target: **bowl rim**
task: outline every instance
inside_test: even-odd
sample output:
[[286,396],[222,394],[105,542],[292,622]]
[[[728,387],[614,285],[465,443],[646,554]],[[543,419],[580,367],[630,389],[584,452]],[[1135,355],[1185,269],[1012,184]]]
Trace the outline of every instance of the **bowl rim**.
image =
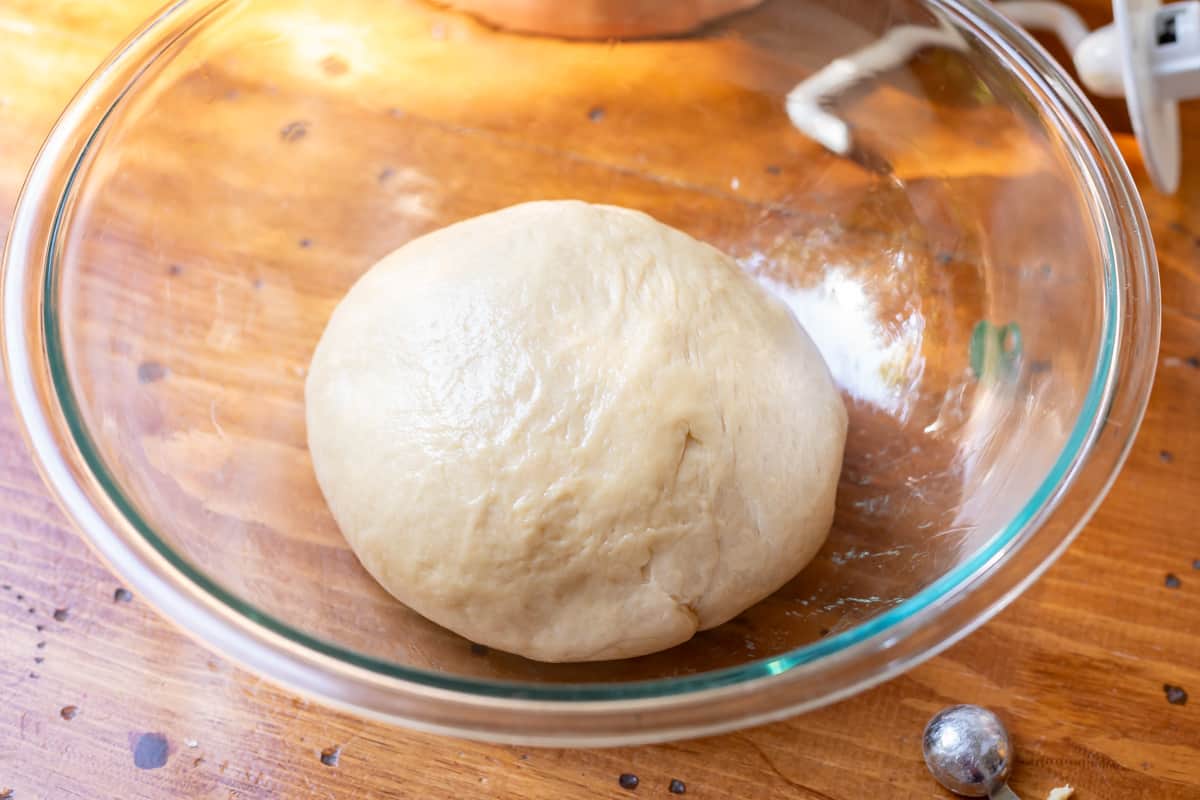
[[1144,208],[1114,141],[1076,85],[1033,40],[980,0],[927,0],[927,5],[968,30],[1045,101],[1041,111],[1060,128],[1091,201],[1104,254],[1103,337],[1091,383],[1066,445],[1048,474],[1017,515],[976,554],[907,600],[852,628],[784,654],[698,675],[618,684],[538,684],[449,676],[369,658],[304,633],[241,600],[170,548],[140,516],[109,473],[83,422],[67,374],[57,323],[58,241],[79,169],[112,112],[158,59],[239,4],[233,0],[180,0],[153,17],[116,49],[67,106],[34,161],[16,208],[5,252],[2,290],[4,363],[19,420],[44,480],[100,558],[178,627],[250,669],[338,707],[416,728],[475,738],[538,744],[606,745],[665,740],[721,732],[817,708],[880,683],[950,646],[994,615],[1042,573],[1075,537],[1112,484],[1144,414],[1156,363],[1159,331],[1158,274]]

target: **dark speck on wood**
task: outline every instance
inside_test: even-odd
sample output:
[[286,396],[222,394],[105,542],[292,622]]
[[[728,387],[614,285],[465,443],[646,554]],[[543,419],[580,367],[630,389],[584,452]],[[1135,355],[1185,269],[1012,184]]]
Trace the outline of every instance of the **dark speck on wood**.
[[636,789],[639,784],[639,779],[636,775],[629,773],[622,773],[617,780],[621,788],[628,790]]
[[595,106],[588,110],[588,118],[593,122],[597,122],[603,119],[606,110],[601,106]]
[[1200,369],[1200,357],[1195,356],[1191,356],[1185,359],[1185,363],[1190,367],[1196,369]]
[[45,630],[45,626],[42,624],[39,624],[35,625],[35,630],[39,632],[43,632]]
[[43,649],[46,645],[46,641],[39,641],[35,646],[39,649]]
[[306,249],[310,248],[314,242],[309,238],[301,238],[298,243],[301,248]]
[[386,167],[378,173],[377,178],[378,182],[382,183],[387,181],[395,175],[395,170],[390,167]]
[[53,618],[58,622],[63,622],[67,620],[69,616],[69,609],[65,608],[57,608],[53,613]]
[[44,657],[40,656],[35,656],[33,661],[37,664],[40,664],[44,662]]
[[1173,573],[1169,573],[1165,576],[1164,585],[1170,589],[1176,589],[1180,588],[1182,583],[1179,577]]
[[39,677],[38,673],[32,671],[28,673],[28,677],[35,680],[39,678]]
[[74,705],[66,705],[60,711],[60,715],[62,719],[69,721],[75,718],[78,713],[78,707]]
[[139,383],[145,384],[152,383],[162,380],[166,376],[168,372],[167,368],[158,362],[150,361],[140,363],[137,369],[137,376]]
[[1169,464],[1173,462],[1173,454],[1169,451],[1164,449],[1160,451],[1160,458],[1162,462]]
[[471,643],[470,648],[471,654],[477,656],[487,656],[491,650],[485,645],[475,643]]
[[280,130],[280,138],[287,142],[294,142],[303,138],[308,134],[309,122],[300,120],[289,123]]
[[337,77],[342,75],[349,71],[349,66],[347,62],[339,56],[334,53],[321,60],[320,65],[323,72],[330,77]]
[[769,165],[765,168],[767,173],[773,175],[778,175],[782,173],[782,168],[777,165]]
[[1192,565],[1193,570],[1200,570],[1200,558],[1198,558],[1193,560]]
[[340,758],[341,746],[331,746],[322,750],[320,754],[320,762],[326,766],[333,767],[337,766]]
[[672,779],[668,788],[671,794],[681,795],[686,793],[686,785],[681,781],[677,779]]
[[132,593],[123,587],[115,589],[113,596],[114,602],[128,602],[132,601],[133,597]]
[[182,266],[178,264],[173,263],[168,266],[168,274],[172,276],[177,276],[181,274],[183,270]]
[[17,593],[16,595],[16,599],[17,601],[21,601],[24,599],[24,595],[21,593]]
[[137,768],[145,770],[161,768],[166,764],[169,750],[168,741],[162,733],[143,733],[135,737],[132,746],[134,763]]
[[1169,684],[1163,684],[1163,690],[1168,703],[1175,705],[1186,705],[1188,698],[1188,693],[1182,687]]

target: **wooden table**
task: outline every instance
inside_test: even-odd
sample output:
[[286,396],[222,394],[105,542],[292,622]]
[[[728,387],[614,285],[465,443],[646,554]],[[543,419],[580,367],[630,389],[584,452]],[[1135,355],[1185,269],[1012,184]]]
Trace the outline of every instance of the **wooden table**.
[[[790,721],[711,739],[650,747],[587,751],[529,749],[483,745],[408,732],[310,704],[230,664],[187,639],[120,585],[89,551],[45,491],[21,439],[6,392],[0,401],[0,798],[262,798],[628,797],[617,776],[632,772],[642,779],[635,796],[667,796],[671,779],[684,781],[689,798],[946,798],[926,774],[920,757],[919,734],[930,713],[946,704],[968,700],[995,708],[1011,727],[1020,756],[1012,784],[1023,797],[1038,798],[1065,781],[1077,786],[1080,798],[1200,798],[1200,497],[1192,477],[1200,473],[1200,117],[1193,108],[1187,115],[1187,171],[1178,196],[1163,198],[1150,187],[1129,134],[1118,137],[1144,193],[1160,255],[1164,302],[1162,350],[1154,395],[1138,442],[1110,497],[1070,551],[1014,605],[965,641],[906,675],[852,700]],[[0,222],[6,230],[23,174],[58,111],[102,56],[157,5],[150,0],[120,4],[10,0],[0,6]],[[1094,25],[1106,20],[1106,2],[1079,3]],[[1118,130],[1128,127],[1116,103],[1103,109]]]

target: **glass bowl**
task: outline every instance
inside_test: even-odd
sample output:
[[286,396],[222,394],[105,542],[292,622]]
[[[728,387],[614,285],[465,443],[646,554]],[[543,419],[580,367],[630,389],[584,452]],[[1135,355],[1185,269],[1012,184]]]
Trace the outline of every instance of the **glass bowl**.
[[[1013,599],[1072,540],[1112,482],[1141,418],[1156,363],[1159,317],[1157,273],[1143,208],[1113,142],[1079,91],[1038,46],[981,2],[955,1],[769,2],[681,37],[594,43],[507,33],[418,0],[313,2],[181,0],[124,42],[67,107],[32,168],[7,245],[3,291],[4,354],[16,406],[45,478],[92,545],[123,579],[188,632],[261,674],[336,705],[422,729],[503,741],[582,745],[641,742],[713,733],[815,708],[882,681],[956,641]],[[724,625],[656,656],[591,664],[541,664],[472,644],[403,608],[368,577],[344,542],[318,491],[305,444],[302,384],[313,347],[338,299],[369,265],[412,237],[451,222],[525,200],[569,197],[635,207],[722,248],[787,300],[818,342],[844,394],[852,420],[834,528],[818,559],[776,594]],[[952,31],[953,46],[930,44],[818,104],[853,137],[843,154],[821,146],[789,121],[786,97],[806,77],[894,31]]]

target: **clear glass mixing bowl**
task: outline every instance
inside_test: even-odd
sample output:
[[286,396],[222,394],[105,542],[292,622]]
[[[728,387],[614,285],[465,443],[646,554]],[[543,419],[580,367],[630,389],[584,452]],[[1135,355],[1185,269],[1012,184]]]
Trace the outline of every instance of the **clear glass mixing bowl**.
[[[3,301],[4,351],[15,401],[46,480],[96,549],[129,584],[187,631],[260,673],[338,705],[421,728],[492,739],[563,744],[638,742],[714,732],[808,710],[884,680],[962,637],[1018,594],[1069,543],[1110,485],[1140,420],[1155,366],[1159,317],[1157,273],[1142,207],[1114,144],[1080,93],[1043,51],[983,4],[967,0],[770,2],[681,38],[588,43],[505,33],[422,1],[182,0],[131,37],[82,89],[54,129],[30,174],[7,246]],[[851,427],[834,530],[816,562],[780,591],[727,624],[661,654],[619,662],[551,666],[484,649],[420,619],[386,595],[355,561],[318,492],[304,441],[303,384],[310,353],[335,303],[366,267],[408,239],[447,223],[521,201],[565,197],[633,206],[726,250],[789,302],[822,347],[850,407]],[[848,155],[830,153],[789,123],[784,97],[803,78],[902,25],[957,31],[959,47],[931,46],[824,102],[854,135]]]

